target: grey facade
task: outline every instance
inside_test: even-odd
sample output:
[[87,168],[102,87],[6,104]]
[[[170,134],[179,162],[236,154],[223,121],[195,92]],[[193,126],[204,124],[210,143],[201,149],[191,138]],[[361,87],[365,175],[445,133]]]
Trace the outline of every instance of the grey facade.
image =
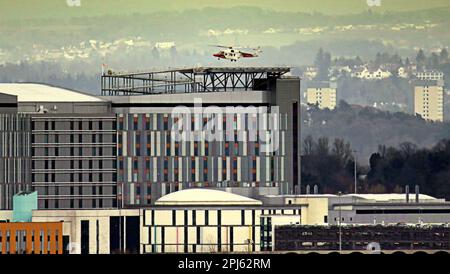
[[32,115],[32,180],[34,189],[39,192],[39,208],[48,208],[52,209],[65,208],[111,208],[116,206],[116,149],[115,116],[108,114],[45,114],[45,115]]
[[0,210],[5,210],[12,209],[13,195],[25,190],[31,189],[31,178],[30,174],[31,166],[31,136],[30,119],[29,115],[23,114],[4,114],[0,113]]
[[[115,129],[116,121],[115,115],[110,112],[110,103],[96,97],[73,91],[60,89],[56,90],[58,96],[50,95],[44,97],[46,90],[55,93],[54,87],[40,85],[20,84],[12,84],[7,87],[2,87],[2,91],[12,93],[16,92],[19,96],[14,96],[0,93],[1,97],[9,98],[14,97],[14,101],[0,107],[0,119],[0,165],[0,206],[4,208],[10,208],[13,194],[21,190],[34,190],[38,192],[38,208],[43,209],[98,208],[112,208],[117,206],[116,171],[116,133]],[[41,92],[43,96],[36,96],[35,92]]]

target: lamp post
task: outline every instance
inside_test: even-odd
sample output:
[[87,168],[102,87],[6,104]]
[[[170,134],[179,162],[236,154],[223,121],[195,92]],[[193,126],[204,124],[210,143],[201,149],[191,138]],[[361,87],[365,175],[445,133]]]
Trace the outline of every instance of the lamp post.
[[339,228],[339,250],[341,253],[342,249],[342,233],[341,222],[342,218],[341,205],[341,198],[342,192],[340,191],[338,192],[339,202],[339,220],[338,224]]
[[124,206],[124,187],[123,183],[120,183],[121,189],[121,193],[120,195],[121,199],[119,209],[119,245],[120,253],[124,252],[123,251],[123,247],[122,230],[122,210]]
[[354,194],[357,194],[357,154],[356,156],[357,151],[355,150],[353,150],[354,166]]

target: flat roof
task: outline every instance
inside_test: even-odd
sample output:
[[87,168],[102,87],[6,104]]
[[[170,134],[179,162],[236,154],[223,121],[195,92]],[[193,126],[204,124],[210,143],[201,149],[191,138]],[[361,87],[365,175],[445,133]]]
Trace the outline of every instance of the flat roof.
[[[394,193],[390,193],[386,194],[348,194],[343,197],[347,196],[365,199],[370,200],[374,200],[378,202],[385,202],[392,201],[405,200],[406,202],[406,194]],[[433,201],[437,200],[436,198],[425,194],[419,194],[419,200],[424,201],[424,200],[429,201]],[[409,193],[409,199],[410,201],[414,201],[415,197],[415,193]]]
[[104,100],[98,97],[69,89],[61,88],[43,84],[27,83],[0,83],[0,93],[17,96],[17,101],[20,102],[103,102]]

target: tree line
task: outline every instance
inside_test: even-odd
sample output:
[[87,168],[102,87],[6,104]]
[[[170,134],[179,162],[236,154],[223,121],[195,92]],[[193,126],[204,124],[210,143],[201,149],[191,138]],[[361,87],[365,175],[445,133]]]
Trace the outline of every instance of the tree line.
[[[413,190],[415,185],[420,186],[420,192],[436,197],[450,199],[450,139],[442,139],[430,148],[421,148],[410,142],[405,142],[396,147],[380,145],[377,151],[370,156],[369,164],[365,165],[358,161],[356,172],[358,193],[403,193],[407,185]],[[317,185],[321,193],[335,193],[339,192],[354,193],[355,152],[349,143],[338,137],[331,141],[326,136],[315,139],[308,135],[303,141],[303,150],[301,166],[302,183],[303,187]]]

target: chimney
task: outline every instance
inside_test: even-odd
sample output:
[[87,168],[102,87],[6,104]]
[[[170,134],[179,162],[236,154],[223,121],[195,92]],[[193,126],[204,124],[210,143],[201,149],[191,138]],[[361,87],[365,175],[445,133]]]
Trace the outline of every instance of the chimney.
[[310,185],[307,185],[306,188],[306,195],[310,195]]
[[314,194],[317,195],[318,193],[318,186],[316,185],[314,185]]
[[419,185],[415,185],[415,202],[418,203],[419,203]]
[[406,203],[409,203],[409,185],[405,186],[406,201]]

